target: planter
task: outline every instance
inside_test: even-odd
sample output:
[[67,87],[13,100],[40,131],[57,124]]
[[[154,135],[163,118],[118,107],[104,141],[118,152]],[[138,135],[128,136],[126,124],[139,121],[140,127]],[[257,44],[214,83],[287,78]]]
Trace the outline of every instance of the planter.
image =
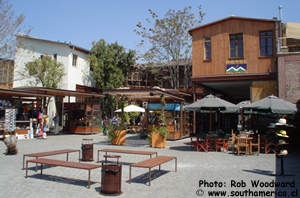
[[115,145],[123,145],[125,143],[126,139],[126,130],[116,130],[115,133],[117,136],[116,138],[112,139],[112,144]]
[[152,132],[152,147],[157,148],[165,148],[166,144],[166,138],[165,138],[158,134],[160,133],[156,132]]

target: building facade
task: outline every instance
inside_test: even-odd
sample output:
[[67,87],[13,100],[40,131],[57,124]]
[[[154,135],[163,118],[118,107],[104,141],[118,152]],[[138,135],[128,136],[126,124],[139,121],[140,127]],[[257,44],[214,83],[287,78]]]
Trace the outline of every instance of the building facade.
[[20,44],[19,45],[16,50],[15,56],[15,60],[14,79],[13,87],[17,87],[30,86],[29,81],[31,80],[26,78],[21,74],[24,72],[25,66],[28,62],[33,61],[43,56],[47,55],[52,57],[62,64],[64,69],[64,76],[59,86],[60,89],[72,90],[76,91],[76,85],[82,85],[89,86],[91,85],[90,76],[90,66],[88,60],[89,50],[84,49],[76,46],[69,43],[57,42],[48,40],[40,39],[22,35],[17,35],[17,39]]
[[277,47],[278,27],[279,21],[275,20],[246,18],[233,16],[204,25],[190,30],[189,32],[192,37],[192,46],[193,50],[192,55],[192,80],[195,86],[203,86],[211,89],[216,93],[225,97],[236,103],[243,100],[250,100],[255,101],[272,94],[277,96],[277,81],[276,77],[277,69],[276,55]]

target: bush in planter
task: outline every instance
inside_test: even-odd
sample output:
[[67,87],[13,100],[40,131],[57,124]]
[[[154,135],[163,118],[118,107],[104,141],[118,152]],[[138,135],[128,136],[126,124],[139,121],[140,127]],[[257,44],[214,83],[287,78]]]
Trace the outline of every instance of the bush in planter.
[[123,145],[125,143],[126,137],[126,129],[125,131],[124,127],[120,127],[113,125],[108,125],[107,128],[107,135],[109,139],[112,143],[112,144],[117,145]]
[[159,148],[165,148],[166,143],[166,139],[169,133],[168,129],[166,128],[168,127],[162,126],[158,128],[154,127],[152,128],[151,139],[152,147]]

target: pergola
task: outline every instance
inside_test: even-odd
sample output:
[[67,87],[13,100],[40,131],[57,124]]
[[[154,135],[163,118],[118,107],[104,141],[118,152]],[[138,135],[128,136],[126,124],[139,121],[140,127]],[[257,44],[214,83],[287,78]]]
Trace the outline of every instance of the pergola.
[[[166,99],[164,100],[169,102],[170,101],[180,103],[180,126],[182,131],[184,127],[183,118],[183,106],[185,101],[185,97],[191,97],[191,95],[180,91],[175,89],[165,89],[157,87],[148,88],[132,87],[123,87],[125,88],[121,88],[106,90],[103,91],[103,94],[106,94],[119,97],[125,97],[128,101],[147,102],[161,102],[162,95]],[[148,113],[147,109],[145,115],[145,116],[147,120]],[[146,123],[146,128],[148,124],[149,123]]]

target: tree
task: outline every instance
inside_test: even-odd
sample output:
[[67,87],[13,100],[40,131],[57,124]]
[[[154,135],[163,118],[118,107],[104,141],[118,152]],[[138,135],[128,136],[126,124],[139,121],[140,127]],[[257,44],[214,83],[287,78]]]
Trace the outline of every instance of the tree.
[[[155,12],[150,9],[148,10],[151,17],[146,19],[146,25],[142,24],[142,22],[137,23],[135,33],[143,38],[139,44],[141,46],[146,46],[150,45],[150,47],[142,56],[146,62],[149,62],[151,66],[151,64],[165,64],[167,65],[170,76],[171,85],[174,89],[179,87],[179,66],[183,63],[190,66],[191,58],[191,38],[187,31],[195,26],[200,24],[205,14],[201,10],[201,6],[198,7],[197,18],[192,11],[192,7],[189,6],[177,11],[170,9],[167,11],[163,18],[160,18]],[[189,73],[185,67],[185,76]],[[185,79],[186,82],[187,75]]]
[[0,50],[1,58],[11,58],[14,52],[14,48],[16,43],[15,36],[15,34],[19,32],[23,29],[22,26],[21,26],[24,20],[24,15],[20,15],[16,16],[15,15],[12,9],[12,7],[8,2],[4,0],[0,0]]
[[42,85],[42,87],[51,88],[58,88],[59,84],[62,79],[64,75],[63,65],[54,59],[49,56],[43,56],[33,61],[29,62],[25,65],[25,71],[23,74],[24,77],[29,79],[30,83],[36,86],[37,85]]
[[[132,49],[126,52],[125,48],[121,46],[116,43],[108,44],[102,39],[97,42],[93,44],[89,58],[90,63],[92,72],[91,71],[91,75],[94,81],[96,87],[100,89],[110,89],[117,88],[121,87],[125,85],[125,81],[128,74],[130,68],[135,62],[135,53]],[[103,106],[109,108],[104,110],[108,113],[112,110],[109,107],[113,106],[114,102],[111,97],[105,97]]]

